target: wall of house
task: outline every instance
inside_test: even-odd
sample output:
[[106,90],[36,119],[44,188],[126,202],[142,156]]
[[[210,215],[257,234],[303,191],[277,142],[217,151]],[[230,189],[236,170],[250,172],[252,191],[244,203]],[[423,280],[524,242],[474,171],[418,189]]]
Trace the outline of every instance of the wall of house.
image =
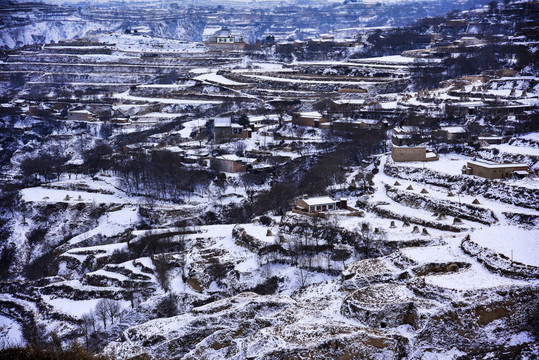
[[85,113],[68,112],[68,120],[83,121],[88,121],[89,119],[89,114]]
[[426,147],[398,147],[392,146],[392,157],[393,161],[397,162],[410,161],[426,161]]
[[234,173],[241,172],[245,171],[245,166],[238,162],[231,160],[226,159],[212,158],[211,161],[211,165],[210,165],[212,169],[218,172],[227,172]]
[[320,125],[318,124],[323,124],[327,122],[328,121],[324,118],[317,118],[305,117],[298,115],[294,114],[292,119],[292,123],[296,125],[306,126],[313,127],[317,127]]
[[214,130],[214,143],[216,144],[220,144],[228,142],[232,136],[232,131],[231,127],[215,127]]

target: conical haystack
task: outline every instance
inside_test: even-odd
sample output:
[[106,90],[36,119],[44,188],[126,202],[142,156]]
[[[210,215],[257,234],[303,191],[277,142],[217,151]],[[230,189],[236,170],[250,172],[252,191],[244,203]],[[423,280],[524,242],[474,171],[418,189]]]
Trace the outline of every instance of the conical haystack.
[[409,185],[406,189],[407,190],[413,190],[415,189],[411,186],[413,185]]
[[390,224],[390,228],[396,228],[396,226],[395,221],[392,220]]
[[429,193],[427,189],[423,188],[420,193],[424,194]]
[[481,204],[477,198],[475,198],[472,203],[473,204],[477,204],[475,205]]
[[447,196],[450,197],[452,197],[456,195],[454,193],[450,191]]
[[429,234],[426,228],[423,228],[422,233],[422,235],[429,235]]
[[67,197],[64,198],[64,201],[69,201],[71,198],[69,194],[65,196]]
[[418,226],[416,225],[414,225],[414,227],[412,231],[412,233],[419,233],[420,231]]
[[401,184],[397,181],[395,181],[394,186],[400,186]]

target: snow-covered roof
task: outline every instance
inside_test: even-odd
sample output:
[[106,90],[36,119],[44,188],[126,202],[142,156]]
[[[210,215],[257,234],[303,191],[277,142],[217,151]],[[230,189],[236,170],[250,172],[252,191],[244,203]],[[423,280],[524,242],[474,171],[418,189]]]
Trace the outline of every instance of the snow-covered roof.
[[75,114],[92,114],[89,111],[85,110],[71,110],[68,112]]
[[338,99],[340,100],[335,100],[333,101],[334,103],[339,105],[348,104],[364,104],[365,102],[365,100],[361,99]]
[[214,123],[214,127],[230,127],[231,125],[231,119],[229,118],[215,118]]
[[240,162],[248,164],[251,164],[257,161],[258,160],[254,158],[240,157],[234,154],[224,154],[222,155],[216,156],[215,159],[227,160],[232,161]]
[[468,161],[468,165],[473,165],[494,169],[499,169],[511,167],[528,167],[528,165],[527,164],[519,163],[510,163],[500,164],[491,162],[483,161],[479,161],[475,160],[477,161]]
[[466,131],[463,127],[459,126],[445,126],[447,127],[442,127],[441,129],[448,132],[449,133],[454,133],[452,134],[461,133],[465,133]]
[[315,111],[310,111],[312,112],[302,112],[301,111],[300,116],[304,117],[321,118],[322,118],[322,116],[319,112]]
[[334,200],[331,198],[327,196],[323,197],[321,197],[305,198],[301,199],[308,205],[311,206],[318,205],[322,205],[327,204],[336,203],[336,200]]

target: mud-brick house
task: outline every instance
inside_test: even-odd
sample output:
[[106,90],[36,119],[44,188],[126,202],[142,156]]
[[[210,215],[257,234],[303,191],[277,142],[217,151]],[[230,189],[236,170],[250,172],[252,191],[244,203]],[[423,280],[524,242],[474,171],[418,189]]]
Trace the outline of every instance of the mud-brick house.
[[469,133],[463,127],[459,126],[445,126],[438,130],[438,135],[445,141],[449,143],[461,143],[469,140]]
[[323,128],[327,126],[327,119],[323,117],[323,115],[316,111],[312,111],[310,112],[295,112],[292,117],[292,123],[295,125]]
[[362,130],[379,129],[386,125],[382,120],[364,119],[351,119],[347,118],[345,119],[340,119],[332,122],[331,125],[333,130],[338,131],[345,131]]
[[439,159],[438,155],[432,152],[427,151],[426,146],[399,146],[393,145],[391,152],[392,158],[394,162],[419,161],[434,161]]
[[251,137],[251,132],[249,129],[245,129],[242,125],[236,123],[232,123],[230,118],[216,118],[214,121],[214,144],[222,144],[227,142],[232,139],[237,138],[242,139]]
[[233,154],[227,154],[209,158],[210,162],[210,167],[214,170],[218,172],[224,172],[233,173],[244,172],[252,167],[258,160],[250,158],[239,157]]
[[501,164],[484,161],[468,161],[466,166],[463,165],[462,174],[473,175],[489,179],[500,179],[512,177],[523,177],[529,175],[530,168],[526,164],[510,163]]

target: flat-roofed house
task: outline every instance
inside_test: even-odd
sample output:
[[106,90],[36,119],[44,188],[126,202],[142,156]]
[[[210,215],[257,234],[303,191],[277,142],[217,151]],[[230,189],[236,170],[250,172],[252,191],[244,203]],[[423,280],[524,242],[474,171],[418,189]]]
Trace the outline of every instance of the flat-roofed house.
[[88,121],[92,119],[92,115],[89,111],[85,110],[69,110],[68,113],[68,117],[67,115],[68,120],[81,121]]
[[294,113],[292,119],[292,123],[295,125],[307,126],[312,127],[325,127],[320,125],[327,124],[327,119],[323,117],[323,115],[316,111],[312,111],[310,112],[298,112]]
[[419,161],[434,161],[439,159],[438,155],[432,152],[427,151],[426,146],[399,146],[393,145],[391,152],[392,158],[394,162]]
[[530,170],[528,164],[512,163],[499,164],[491,162],[474,160],[475,161],[468,161],[466,166],[463,165],[462,174],[473,175],[489,179],[501,179],[515,176],[518,177],[528,176]]
[[305,196],[296,202],[296,207],[304,211],[305,212],[312,213],[328,211],[337,210],[339,205],[340,201],[334,200],[330,197],[327,196],[323,197],[305,197]]
[[239,157],[233,154],[226,154],[210,158],[210,167],[216,171],[221,172],[226,172],[233,173],[244,172],[257,162],[257,160],[252,158]]
[[250,137],[250,132],[248,129],[244,129],[242,125],[236,123],[232,123],[230,118],[215,118],[214,121],[214,144],[222,144],[227,142],[234,138],[239,138],[241,139]]

